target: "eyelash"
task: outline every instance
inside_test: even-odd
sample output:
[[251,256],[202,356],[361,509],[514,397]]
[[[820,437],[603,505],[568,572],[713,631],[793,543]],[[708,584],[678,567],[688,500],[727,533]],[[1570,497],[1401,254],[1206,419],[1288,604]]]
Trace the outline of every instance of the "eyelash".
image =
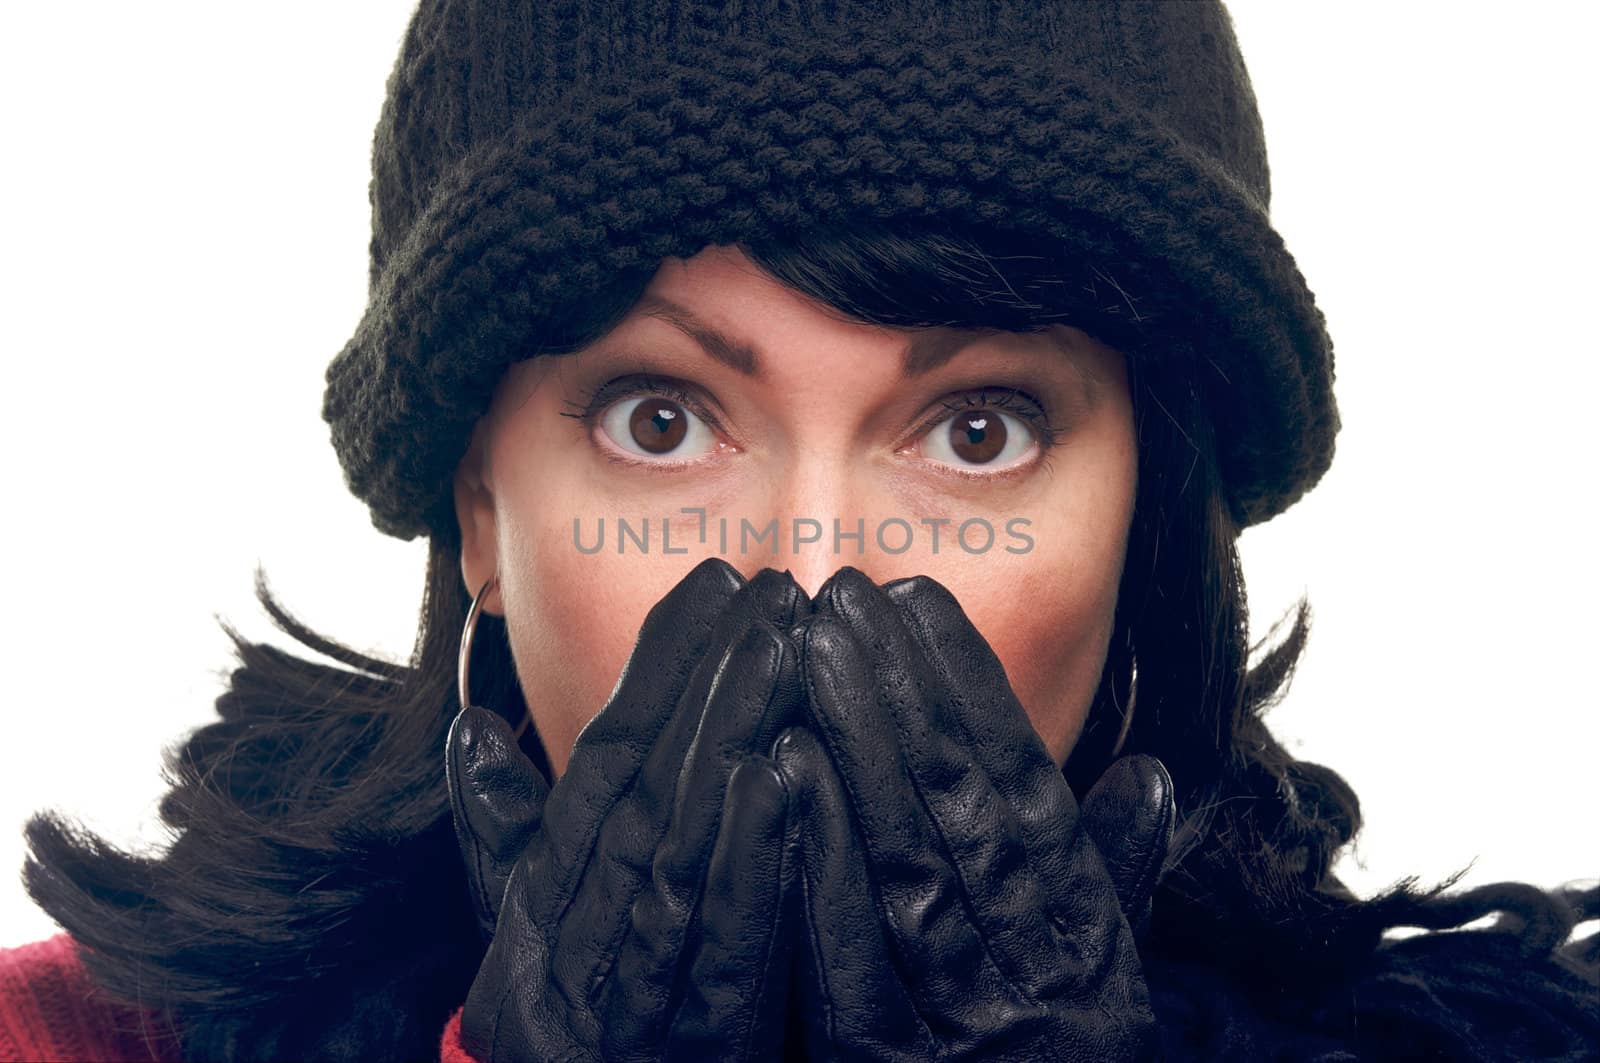
[[[694,393],[669,378],[648,376],[636,376],[609,381],[589,392],[581,402],[562,400],[577,412],[562,412],[560,416],[575,418],[592,428],[595,419],[614,402],[643,395],[663,396],[683,405],[718,431],[724,431],[718,419]],[[994,409],[1011,413],[1025,420],[1033,429],[1044,452],[1059,444],[1064,429],[1051,424],[1041,404],[1028,393],[1012,387],[979,389],[963,393],[953,401],[942,402],[940,412],[927,419],[915,430],[917,440],[953,415],[972,408]],[[997,474],[981,473],[983,477]]]
[[577,412],[559,414],[581,420],[586,425],[592,427],[594,420],[610,405],[623,399],[646,395],[666,397],[684,406],[704,420],[713,428],[724,431],[718,419],[697,396],[668,378],[644,376],[636,376],[611,381],[595,389],[585,396],[582,402],[564,400],[564,404],[573,407]]
[[1031,426],[1037,435],[1041,449],[1047,451],[1059,443],[1064,429],[1049,423],[1048,416],[1035,398],[1017,388],[1007,387],[964,392],[953,402],[941,402],[941,412],[924,421],[914,435],[919,439],[936,426],[948,420],[950,415],[974,408],[1001,410],[1019,416]]

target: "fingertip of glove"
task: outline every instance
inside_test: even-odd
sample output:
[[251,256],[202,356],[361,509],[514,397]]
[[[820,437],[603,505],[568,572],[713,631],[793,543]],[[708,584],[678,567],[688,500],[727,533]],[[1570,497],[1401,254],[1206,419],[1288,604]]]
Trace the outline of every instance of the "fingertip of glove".
[[852,566],[846,565],[832,572],[818,589],[812,600],[814,615],[824,615],[836,612],[839,604],[839,593],[841,584],[855,577],[865,578],[861,572]]
[[730,592],[736,591],[746,585],[746,581],[735,567],[720,557],[710,556],[701,561],[684,577],[683,582],[693,586],[697,589],[709,589],[723,588]]
[[793,581],[786,571],[781,572],[770,567],[763,567],[748,581],[747,586],[766,595],[779,598],[788,596],[789,586]]
[[687,618],[692,618],[691,623],[696,624],[725,611],[747,584],[739,571],[719,557],[709,557],[698,564],[685,575],[649,609],[639,631],[641,641],[650,633],[680,628]]
[[780,627],[788,627],[802,612],[802,599],[806,612],[810,607],[810,602],[804,591],[787,570],[780,572],[770,568],[763,568],[749,581],[749,593],[754,596],[757,616]]
[[1169,773],[1160,759],[1150,754],[1130,754],[1116,760],[1091,789],[1084,802],[1086,812],[1093,818],[1105,818],[1115,821],[1131,819],[1136,833],[1153,841],[1164,842],[1170,838],[1175,818],[1175,788]]
[[771,583],[773,607],[770,615],[774,622],[783,626],[793,624],[798,619],[810,615],[814,608],[814,601],[796,579],[790,569],[778,570],[765,568],[755,577]]
[[738,633],[733,643],[733,648],[761,648],[781,640],[781,635],[776,625],[766,617],[758,616],[752,618],[747,626]]
[[792,725],[785,728],[772,743],[767,756],[779,771],[792,778],[804,777],[817,756],[821,755],[821,748],[815,735],[805,727]]
[[[766,798],[775,795],[786,797],[788,789],[787,780],[773,759],[756,753],[747,753],[735,765],[729,779],[730,792],[745,797],[760,795]],[[783,739],[781,735],[774,745]]]
[[1146,814],[1163,815],[1175,805],[1175,788],[1170,775],[1163,762],[1157,757],[1147,754],[1133,754],[1124,759],[1132,762],[1128,769],[1135,774]]
[[451,724],[447,740],[449,747],[460,757],[467,760],[478,759],[486,742],[492,739],[496,724],[509,735],[509,729],[499,715],[483,708],[467,705],[460,710]]
[[770,681],[772,676],[782,674],[787,666],[795,666],[798,660],[798,649],[777,627],[764,618],[756,617],[727,650],[725,661],[743,657],[746,666],[750,658],[758,659],[763,667],[747,667],[743,678]]
[[828,604],[835,613],[845,614],[850,611],[859,611],[866,601],[866,597],[879,589],[865,573],[853,566],[845,565],[832,574],[819,592],[819,598],[825,591]]
[[893,580],[884,584],[882,589],[885,596],[900,607],[924,609],[938,607],[947,608],[959,606],[952,592],[945,586],[926,574],[920,574]]

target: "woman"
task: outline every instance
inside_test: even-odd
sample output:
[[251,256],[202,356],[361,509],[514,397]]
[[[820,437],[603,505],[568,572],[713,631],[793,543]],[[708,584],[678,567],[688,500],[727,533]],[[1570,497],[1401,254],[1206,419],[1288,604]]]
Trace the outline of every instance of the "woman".
[[[1213,5],[892,6],[543,8],[459,1],[419,9],[403,47],[374,149],[372,297],[360,330],[329,371],[325,411],[349,482],[383,532],[431,542],[419,647],[405,668],[360,655],[306,629],[262,595],[286,631],[348,667],[332,669],[246,642],[217,721],[188,740],[162,814],[182,835],[162,860],[129,858],[47,816],[30,825],[29,889],[81,947],[12,958],[9,1033],[24,1057],[92,1036],[83,1058],[606,1058],[672,1052],[736,1057],[963,1058],[1580,1058],[1600,1034],[1594,943],[1566,940],[1600,900],[1505,884],[1454,895],[1410,882],[1360,902],[1328,870],[1361,824],[1357,799],[1334,771],[1292,759],[1261,723],[1307,639],[1305,604],[1285,638],[1249,669],[1236,534],[1292,506],[1329,466],[1337,427],[1330,346],[1310,295],[1266,220],[1266,162],[1252,95],[1225,14]],[[1455,927],[1500,911],[1497,928],[1383,942],[1389,926]],[[93,1013],[51,1019],[29,1001],[91,999]]]

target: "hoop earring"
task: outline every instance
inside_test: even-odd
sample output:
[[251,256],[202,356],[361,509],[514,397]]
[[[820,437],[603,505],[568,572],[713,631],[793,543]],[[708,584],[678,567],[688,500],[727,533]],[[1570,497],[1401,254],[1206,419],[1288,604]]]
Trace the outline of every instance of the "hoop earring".
[[1137,660],[1136,655],[1130,653],[1130,685],[1129,689],[1130,699],[1128,708],[1123,718],[1119,735],[1110,756],[1114,761],[1120,753],[1130,732],[1131,725],[1137,705]]
[[[497,572],[483,584],[472,600],[464,625],[458,656],[458,697],[462,709],[470,704],[469,666],[477,621],[481,613],[483,601],[489,591],[497,586],[498,579]],[[513,739],[519,741],[531,721],[531,708],[526,708],[524,717],[513,733]]]

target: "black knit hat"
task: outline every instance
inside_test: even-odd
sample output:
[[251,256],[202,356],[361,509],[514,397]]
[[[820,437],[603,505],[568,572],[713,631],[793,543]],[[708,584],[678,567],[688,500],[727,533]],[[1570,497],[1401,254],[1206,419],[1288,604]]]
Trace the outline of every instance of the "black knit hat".
[[405,37],[374,138],[369,303],[354,336],[328,368],[323,411],[349,485],[382,531],[405,539],[454,528],[451,477],[504,369],[536,346],[543,327],[618,277],[717,244],[753,243],[853,219],[908,225],[920,220],[1023,232],[1110,260],[1163,310],[1158,325],[1195,355],[1204,399],[1215,416],[1223,480],[1240,527],[1267,520],[1298,500],[1330,466],[1337,429],[1331,345],[1312,295],[1268,219],[1269,179],[1260,119],[1227,13],[1216,2],[1132,3],[1020,0],[422,0]]

